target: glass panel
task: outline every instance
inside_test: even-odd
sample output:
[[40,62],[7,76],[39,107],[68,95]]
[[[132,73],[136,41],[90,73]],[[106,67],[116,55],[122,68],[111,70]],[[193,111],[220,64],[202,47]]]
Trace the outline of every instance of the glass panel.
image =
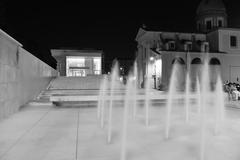
[[101,58],[99,57],[94,57],[93,62],[94,62],[93,67],[94,74],[98,75],[101,74]]
[[223,26],[222,23],[223,25],[222,20],[218,20],[218,26],[221,27]]
[[85,57],[66,57],[66,72],[67,76],[86,76],[86,74],[85,69],[81,69],[77,67],[85,67]]
[[230,43],[231,47],[237,47],[237,37],[235,36],[231,36],[230,39]]
[[209,30],[212,28],[212,22],[211,21],[207,21],[206,23],[208,31]]
[[159,77],[163,76],[162,75],[162,59],[160,59],[156,60],[156,64],[155,62],[156,66],[156,75]]

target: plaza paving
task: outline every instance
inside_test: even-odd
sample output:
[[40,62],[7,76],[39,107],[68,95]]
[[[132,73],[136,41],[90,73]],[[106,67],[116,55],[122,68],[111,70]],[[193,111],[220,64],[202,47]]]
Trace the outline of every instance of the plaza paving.
[[[39,106],[35,105],[31,105],[25,107],[19,112],[0,122],[0,159],[3,160],[107,160],[120,159],[121,124],[121,114],[122,108],[118,106],[114,113],[113,141],[110,145],[106,143],[106,128],[101,129],[98,121],[96,117],[96,107],[75,107],[71,108],[67,107],[58,107],[45,105]],[[138,113],[137,124],[131,120],[129,123],[129,128],[134,125],[135,130],[129,136],[132,140],[129,145],[129,150],[133,150],[129,156],[129,159],[136,159],[139,158],[133,155],[140,155],[143,159],[158,159],[158,152],[155,148],[151,148],[151,146],[155,147],[160,142],[156,142],[163,138],[162,132],[162,128],[158,128],[158,124],[163,117],[159,116],[159,108],[165,108],[160,106],[158,107],[154,106],[151,113],[152,117],[150,122],[152,125],[148,131],[144,126],[144,122],[141,109]],[[231,115],[231,119],[235,121],[240,121],[240,109],[236,109],[236,106],[240,106],[240,103],[234,101],[234,104],[228,103],[227,114]],[[154,141],[146,141],[150,134],[153,140]],[[139,135],[140,139],[134,136]],[[230,107],[234,105],[234,109]],[[151,135],[150,133],[156,133]],[[159,149],[165,149],[156,147]]]

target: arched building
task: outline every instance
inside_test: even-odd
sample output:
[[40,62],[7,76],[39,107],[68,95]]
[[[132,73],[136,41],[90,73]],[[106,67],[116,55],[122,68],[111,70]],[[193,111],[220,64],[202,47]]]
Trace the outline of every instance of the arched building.
[[222,1],[220,0],[202,0],[197,9],[196,14],[196,25],[197,33],[170,32],[149,30],[145,27],[139,29],[136,39],[138,46],[136,57],[139,70],[139,85],[143,83],[146,77],[152,77],[153,86],[168,85],[173,64],[173,63],[177,62],[181,64],[183,70],[189,70],[193,82],[196,81],[196,77],[198,77],[199,70],[204,60],[205,55],[208,53],[209,69],[212,83],[216,82],[217,75],[220,73],[223,81],[235,82],[240,83],[238,82],[240,75],[240,29],[234,28],[228,28],[227,22],[228,24],[226,9]]

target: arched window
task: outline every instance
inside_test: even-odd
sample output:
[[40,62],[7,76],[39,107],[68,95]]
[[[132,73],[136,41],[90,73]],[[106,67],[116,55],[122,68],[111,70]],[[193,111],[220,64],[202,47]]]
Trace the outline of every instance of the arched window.
[[220,61],[216,58],[211,58],[209,62],[210,65],[221,65]]
[[181,58],[179,57],[177,57],[172,60],[172,64],[178,64],[185,65],[185,61]]
[[192,64],[202,64],[202,62],[200,58],[194,58],[191,63]]

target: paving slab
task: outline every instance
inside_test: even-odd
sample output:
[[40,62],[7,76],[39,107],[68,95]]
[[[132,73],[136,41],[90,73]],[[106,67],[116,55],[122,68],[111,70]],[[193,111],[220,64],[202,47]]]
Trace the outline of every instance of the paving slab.
[[[31,113],[34,111],[25,111],[25,114],[19,113],[18,117],[26,120],[23,122],[21,122],[21,126],[17,124],[9,123],[13,128],[16,127],[14,130],[12,129],[5,130],[5,135],[1,136],[1,148],[6,148],[2,152],[3,154],[1,159],[8,160],[18,160],[16,159],[25,160],[57,160],[74,159],[76,156],[76,145],[77,125],[77,121],[78,109],[71,109],[52,108],[49,112],[45,111],[45,116],[40,120],[39,120],[41,114],[39,113],[43,110],[39,106],[38,116]],[[17,122],[17,119],[11,117],[8,121]],[[40,122],[36,123],[29,123],[34,120]],[[13,142],[9,144],[9,138]],[[24,126],[25,130],[20,127]],[[0,131],[4,129],[0,127]]]
[[48,107],[33,109],[35,108],[23,109],[17,113],[5,119],[0,122],[0,158],[8,152],[19,140],[20,139],[28,133],[36,124],[50,112],[51,109],[48,105]]

